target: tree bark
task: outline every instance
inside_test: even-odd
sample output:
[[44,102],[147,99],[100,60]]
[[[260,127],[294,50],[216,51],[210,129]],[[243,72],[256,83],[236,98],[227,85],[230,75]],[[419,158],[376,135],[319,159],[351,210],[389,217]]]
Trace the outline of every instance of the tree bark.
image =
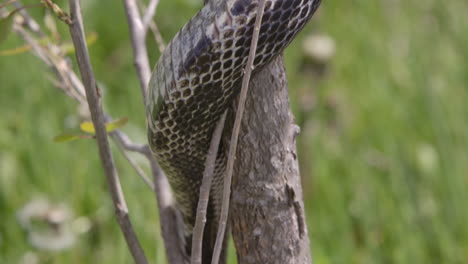
[[280,56],[253,76],[250,85],[245,114],[242,123],[233,180],[230,216],[230,223],[239,263],[257,263],[304,264],[312,262],[305,218],[295,140],[300,128],[294,123],[294,119],[290,109],[286,77],[284,68],[283,57]]

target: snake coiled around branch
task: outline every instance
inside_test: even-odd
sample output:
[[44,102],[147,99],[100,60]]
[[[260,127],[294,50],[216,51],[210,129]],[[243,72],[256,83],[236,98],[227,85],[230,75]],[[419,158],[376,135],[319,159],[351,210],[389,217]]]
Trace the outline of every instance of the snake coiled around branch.
[[[184,231],[187,256],[190,255],[192,230],[194,225],[200,185],[204,169],[204,165],[211,136],[214,128],[221,115],[228,108],[239,93],[244,70],[248,57],[257,10],[258,0],[212,0],[197,13],[176,35],[161,56],[153,72],[149,86],[146,106],[149,143],[154,154],[167,176],[174,193],[178,209],[182,216],[185,227]],[[262,21],[254,65],[254,73],[280,54],[310,19],[322,0],[267,0]],[[225,153],[221,146],[216,163],[203,244],[203,259],[210,259],[216,233],[218,217],[221,207]]]

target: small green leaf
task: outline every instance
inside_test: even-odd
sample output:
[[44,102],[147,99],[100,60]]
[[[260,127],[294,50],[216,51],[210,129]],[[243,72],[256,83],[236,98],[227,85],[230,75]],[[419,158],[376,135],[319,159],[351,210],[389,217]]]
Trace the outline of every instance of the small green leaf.
[[93,134],[95,133],[95,129],[93,124],[94,123],[86,121],[88,122],[82,122],[80,125],[80,129],[84,132]]
[[[128,122],[128,118],[126,117],[109,122],[110,123],[106,123],[106,130],[107,132],[111,132],[120,128],[121,127],[122,127]],[[92,134],[95,134],[95,130],[94,126],[92,122],[82,122],[80,125],[80,129],[84,132]]]
[[68,134],[62,134],[55,137],[53,138],[54,142],[67,142],[79,139],[80,137],[76,135]]
[[106,130],[107,132],[111,132],[120,128],[121,127],[122,127],[128,122],[128,118],[126,117],[125,117],[113,121],[106,124]]

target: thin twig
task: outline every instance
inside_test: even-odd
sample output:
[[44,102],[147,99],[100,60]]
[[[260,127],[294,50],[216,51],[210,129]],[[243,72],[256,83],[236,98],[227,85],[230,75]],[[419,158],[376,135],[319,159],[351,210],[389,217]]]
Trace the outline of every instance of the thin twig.
[[8,5],[16,1],[17,0],[9,0],[5,2],[0,4],[0,9],[3,8]]
[[143,144],[139,144],[133,143],[129,137],[126,134],[119,130],[117,130],[112,132],[113,136],[115,135],[116,136],[116,140],[120,142],[125,150],[133,152],[141,153],[145,156],[147,156],[151,154],[149,151],[148,146]]
[[222,134],[226,117],[226,111],[221,117],[217,124],[212,136],[209,149],[207,154],[200,192],[197,209],[197,212],[195,224],[193,231],[191,264],[202,264],[202,254],[203,236],[206,219],[207,209],[215,165],[217,155]]
[[[41,38],[45,37],[45,35],[43,31],[41,29],[39,25],[29,14],[25,9],[21,9],[20,12],[20,13],[22,16],[27,27],[39,37]],[[21,8],[23,7],[22,3],[19,2],[21,1],[16,1],[12,4],[17,8]]]
[[128,23],[133,51],[134,59],[134,63],[137,73],[139,80],[144,103],[146,106],[146,100],[147,88],[151,73],[145,39],[146,39],[146,35],[142,20],[135,0],[123,0],[124,5]]
[[[181,249],[182,242],[177,234],[178,227],[176,213],[173,207],[172,195],[166,178],[157,163],[150,150],[148,145],[133,143],[129,137],[120,130],[112,131],[112,138],[117,145],[121,145],[125,150],[139,153],[145,156],[149,161],[154,181],[154,186],[157,199],[162,231],[162,235],[165,242],[166,250],[166,254],[170,263],[183,263],[183,253]],[[79,78],[66,62],[67,61],[59,47],[51,43],[46,45],[42,45],[27,31],[23,29],[23,26],[34,32],[39,38],[44,36],[38,23],[24,10],[21,14],[24,22],[20,24],[15,24],[14,30],[32,47],[32,51],[54,72],[60,83],[56,85],[61,88],[70,96],[77,100],[80,105],[88,108],[88,102],[86,101],[85,90],[83,84]],[[113,119],[109,115],[105,114],[104,119],[108,121]],[[119,149],[124,155],[128,155],[120,148]],[[21,6],[18,1],[18,6]],[[118,220],[121,221],[118,215]]]
[[180,213],[178,213],[173,205],[174,204],[173,197],[168,181],[159,167],[155,158],[151,156],[150,161],[154,181],[156,198],[158,206],[162,235],[169,264],[174,264],[185,263],[183,244],[183,241],[180,235],[181,231],[180,227],[181,219]]
[[[122,143],[119,139],[115,139],[114,141],[122,154],[124,157],[130,164],[135,170],[136,172],[149,187],[154,191],[155,191],[155,189],[153,181],[147,177],[145,172],[143,170],[129,154],[125,149],[125,148]],[[115,134],[111,134],[112,139],[118,136]]]
[[259,0],[259,4],[257,10],[257,14],[251,44],[249,55],[243,78],[241,91],[238,104],[235,120],[231,137],[227,163],[224,179],[223,199],[219,226],[213,255],[212,264],[218,264],[223,245],[224,238],[228,217],[230,197],[233,168],[235,156],[237,148],[238,137],[246,100],[249,85],[250,77],[252,73],[261,25],[266,0]]
[[[161,223],[162,234],[169,263],[184,263],[183,243],[178,234],[180,234],[180,228],[177,213],[173,206],[174,202],[168,181],[151,152],[149,147],[146,145],[146,154],[151,166],[154,182],[155,192],[159,210],[159,215]],[[137,5],[136,0],[123,0],[124,5],[128,22],[134,57],[134,63],[140,83],[144,102],[146,106],[146,92],[151,73],[147,51],[146,42],[146,30],[143,26],[143,23]],[[152,22],[153,11],[146,11],[145,14],[152,14],[150,21]],[[153,2],[154,10],[158,2]]]
[[162,36],[157,25],[154,21],[151,21],[149,25],[150,28],[152,32],[156,43],[161,54],[162,53],[163,53],[165,49],[166,45]]
[[[154,19],[151,19],[149,22],[149,28],[152,32],[156,43],[161,54],[163,52],[165,48],[165,43],[163,38],[156,23],[155,23]],[[137,0],[140,11],[144,12],[147,8],[146,9],[145,3],[141,0]],[[147,29],[145,31],[147,34]]]
[[73,72],[65,59],[52,50],[60,49],[51,43],[46,46],[42,45],[27,31],[21,26],[15,23],[13,29],[24,41],[30,45],[33,53],[40,59],[54,72],[56,76],[63,85],[61,90],[81,104],[82,103],[86,103],[84,87],[79,79],[74,72]]
[[144,264],[148,263],[145,255],[139,243],[129,218],[128,214],[128,210],[110,149],[107,134],[105,127],[105,120],[99,96],[97,94],[97,90],[96,81],[93,73],[85,40],[82,23],[81,12],[81,8],[78,0],[69,0],[72,23],[69,28],[70,32],[75,48],[75,52],[78,64],[85,88],[89,107],[92,119],[96,132],[96,139],[98,144],[99,152],[110,190],[112,198],[116,211],[116,215],[121,228],[126,240],[128,246],[136,263],[140,264]]
[[145,33],[147,32],[151,21],[152,21],[155,15],[157,6],[158,6],[159,2],[159,0],[150,0],[150,2],[147,8],[145,13],[144,13],[142,21],[143,21],[143,26]]
[[[76,75],[67,64],[64,58],[60,58],[56,55],[52,54],[52,51],[41,45],[26,31],[20,26],[15,24],[14,29],[31,47],[33,52],[54,71],[59,80],[52,80],[55,86],[59,87],[61,91],[65,92],[69,96],[76,100],[81,105],[88,106],[85,96],[84,86]],[[133,143],[129,137],[119,129],[111,133],[113,141],[119,146],[119,149],[136,171],[150,187],[154,190],[154,184],[148,181],[148,179],[142,176],[142,171],[128,155],[126,151],[136,152],[142,154],[147,158],[151,156],[151,153],[147,145]],[[112,118],[105,114],[106,122],[112,120]]]

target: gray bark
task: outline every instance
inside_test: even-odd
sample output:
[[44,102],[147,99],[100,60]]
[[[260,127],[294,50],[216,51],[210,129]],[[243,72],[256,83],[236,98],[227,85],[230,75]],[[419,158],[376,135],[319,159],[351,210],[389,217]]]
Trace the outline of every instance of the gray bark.
[[232,188],[232,193],[230,215],[230,223],[239,263],[268,263],[293,264],[311,263],[310,244],[305,221],[295,139],[300,129],[295,123],[290,109],[286,77],[283,60],[280,55],[276,60],[255,75],[251,81],[240,136]]

